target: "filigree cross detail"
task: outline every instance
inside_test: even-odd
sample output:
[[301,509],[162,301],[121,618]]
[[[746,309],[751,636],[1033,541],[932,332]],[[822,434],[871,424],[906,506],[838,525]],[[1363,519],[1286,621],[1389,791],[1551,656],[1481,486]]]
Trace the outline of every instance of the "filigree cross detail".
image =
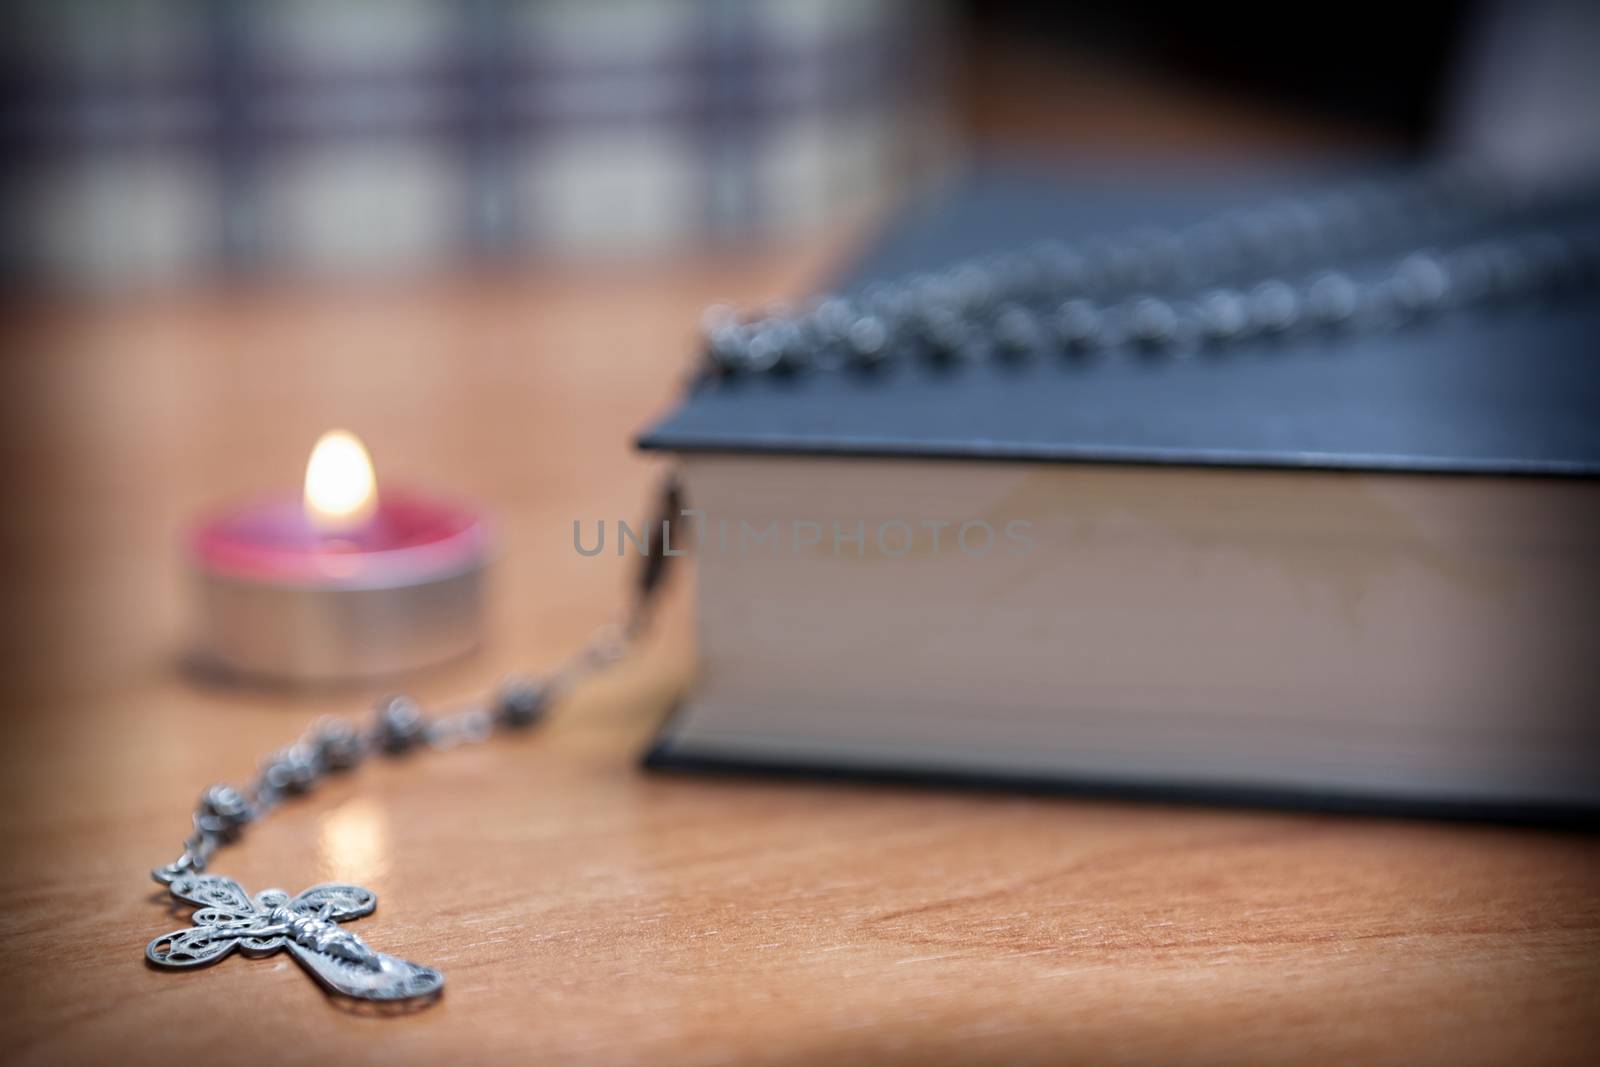
[[263,890],[253,898],[232,880],[218,875],[192,874],[175,878],[168,886],[174,897],[195,906],[190,927],[156,938],[147,945],[146,957],[154,965],[170,968],[192,968],[216,963],[235,950],[255,958],[286,950],[329,991],[354,998],[379,1001],[398,1001],[435,996],[443,987],[443,977],[437,970],[375,951],[353,933],[337,924],[370,914],[376,908],[377,896],[363,887],[334,883],[315,886],[293,897],[278,889]]

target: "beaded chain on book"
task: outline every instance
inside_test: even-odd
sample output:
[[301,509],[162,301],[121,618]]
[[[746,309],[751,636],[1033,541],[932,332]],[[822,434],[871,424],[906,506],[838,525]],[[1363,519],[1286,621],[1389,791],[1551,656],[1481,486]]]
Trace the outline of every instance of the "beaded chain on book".
[[[1600,273],[1600,233],[1561,232],[1562,218],[1590,202],[1591,188],[1534,189],[1472,169],[1455,167],[1225,214],[1180,230],[1144,230],[1076,245],[1054,242],[958,264],[942,272],[869,286],[854,295],[824,297],[803,312],[745,318],[720,308],[708,314],[704,375],[879,369],[900,358],[951,364],[982,359],[1083,358],[1124,349],[1173,355],[1305,330],[1371,331],[1451,309],[1591,287]],[[528,728],[576,681],[622,657],[644,630],[664,576],[667,557],[659,546],[644,559],[627,622],[608,629],[544,682],[513,680],[491,702],[431,720],[407,697],[385,699],[365,731],[339,721],[318,723],[298,742],[270,757],[245,791],[218,784],[204,791],[179,858],[151,872],[179,900],[195,907],[190,926],[149,942],[146,958],[162,968],[212,964],[236,950],[257,957],[285,949],[331,992],[362,1000],[422,1002],[440,993],[444,979],[437,970],[375,951],[338,923],[371,913],[377,898],[361,887],[327,883],[293,896],[275,888],[250,895],[232,880],[206,871],[216,851],[287,798],[306,793],[325,775],[350,770],[371,753],[392,756],[452,746]],[[681,503],[676,482],[669,478],[659,499],[659,521],[677,519]]]
[[1600,263],[1600,233],[1558,230],[1564,219],[1594,205],[1597,190],[1588,180],[1534,185],[1458,164],[1389,183],[1370,183],[1233,211],[1178,229],[1141,228],[1116,238],[1069,244],[1058,240],[966,261],[939,272],[871,284],[854,294],[824,296],[804,311],[746,318],[720,305],[706,313],[706,373],[714,375],[853,369],[871,371],[910,357],[948,366],[990,358],[1017,361],[1056,355],[1080,358],[1123,350],[1179,355],[1304,331],[1374,331],[1450,310],[1592,286]]

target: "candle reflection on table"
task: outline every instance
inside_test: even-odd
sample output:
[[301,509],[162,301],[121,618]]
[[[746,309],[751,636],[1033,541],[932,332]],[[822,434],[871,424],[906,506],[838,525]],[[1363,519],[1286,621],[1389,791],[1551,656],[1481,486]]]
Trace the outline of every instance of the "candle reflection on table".
[[373,797],[360,796],[351,798],[322,817],[318,838],[318,865],[321,879],[373,887],[387,876],[390,868],[391,844],[390,821],[387,809]]

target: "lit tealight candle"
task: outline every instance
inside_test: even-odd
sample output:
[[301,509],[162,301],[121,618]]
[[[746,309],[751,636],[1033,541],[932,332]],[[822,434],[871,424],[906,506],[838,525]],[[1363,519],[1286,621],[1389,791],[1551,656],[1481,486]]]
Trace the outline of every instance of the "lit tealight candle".
[[421,495],[378,489],[372,463],[359,438],[337,429],[319,439],[308,462],[302,495],[273,497],[231,509],[200,525],[190,542],[190,559],[199,589],[199,652],[205,662],[228,673],[303,682],[350,680],[396,674],[463,654],[481,639],[482,585],[490,544],[487,523],[474,511]]

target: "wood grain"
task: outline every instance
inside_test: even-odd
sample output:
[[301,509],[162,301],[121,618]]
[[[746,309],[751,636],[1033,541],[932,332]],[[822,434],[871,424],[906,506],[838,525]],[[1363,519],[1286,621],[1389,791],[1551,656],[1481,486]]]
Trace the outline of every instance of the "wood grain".
[[569,548],[572,518],[635,517],[655,469],[628,449],[628,436],[671,400],[695,310],[709,299],[796,290],[839,243],[804,252],[608,273],[535,273],[331,292],[274,289],[31,310],[8,327],[5,464],[15,483],[5,520],[12,675],[0,763],[0,1029],[7,1062],[250,1062],[915,1063],[1594,1062],[1600,1047],[1600,848],[1592,838],[1550,832],[871,787],[645,775],[635,763],[662,710],[688,677],[687,606],[680,594],[650,649],[568,702],[541,732],[491,745],[370,766],[273,815],[216,865],[252,888],[348,878],[377,890],[381,904],[359,929],[376,947],[444,968],[450,987],[438,1005],[400,1018],[373,1018],[332,1003],[283,955],[179,975],[145,968],[143,943],[178,923],[145,872],[174,853],[195,794],[212,779],[240,780],[316,713],[360,710],[371,692],[293,693],[207,687],[178,670],[185,612],[175,541],[186,518],[230,496],[293,483],[314,435],[336,423],[364,434],[387,481],[453,487],[491,507],[503,531],[491,645],[479,658],[421,677],[412,688],[430,702],[473,693],[502,671],[552,664],[618,609],[624,573],[615,558],[582,559]]

